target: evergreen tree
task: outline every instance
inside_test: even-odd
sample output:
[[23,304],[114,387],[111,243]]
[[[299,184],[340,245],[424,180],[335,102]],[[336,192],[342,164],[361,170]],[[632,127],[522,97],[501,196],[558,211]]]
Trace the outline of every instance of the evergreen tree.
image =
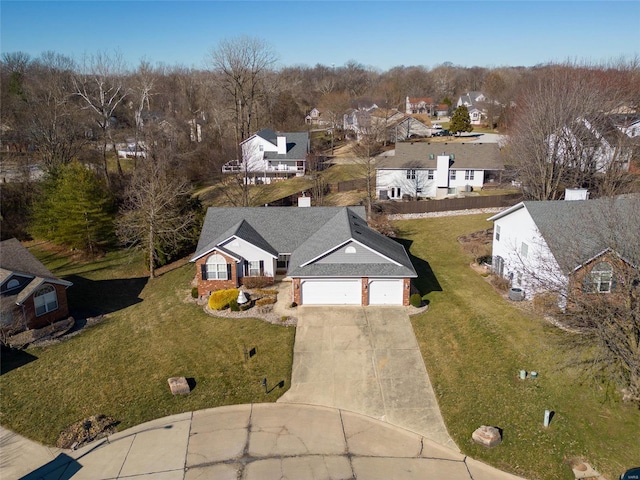
[[45,182],[43,194],[40,200],[35,203],[30,230],[33,236],[94,254],[114,241],[114,204],[110,193],[96,174],[78,162],[73,162],[68,165],[62,166],[51,173]]
[[460,105],[454,112],[449,125],[449,129],[452,134],[456,134],[460,132],[470,132],[473,130],[473,126],[471,124],[470,116],[467,107],[464,105]]

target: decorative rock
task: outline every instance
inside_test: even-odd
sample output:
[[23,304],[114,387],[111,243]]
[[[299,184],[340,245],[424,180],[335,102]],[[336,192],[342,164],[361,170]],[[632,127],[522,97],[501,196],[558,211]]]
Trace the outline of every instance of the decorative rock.
[[474,431],[472,435],[472,439],[474,442],[490,448],[497,445],[501,443],[502,439],[501,438],[500,432],[496,427],[488,426],[483,425]]
[[188,383],[185,377],[173,377],[168,379],[169,386],[172,394],[175,395],[190,394],[190,388]]

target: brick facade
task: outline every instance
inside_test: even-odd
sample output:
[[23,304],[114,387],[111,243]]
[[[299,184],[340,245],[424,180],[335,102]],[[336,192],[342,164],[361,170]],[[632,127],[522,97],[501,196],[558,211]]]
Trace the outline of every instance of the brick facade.
[[[213,252],[210,254],[200,258],[196,261],[196,275],[198,287],[198,296],[208,296],[212,291],[225,289],[236,288],[239,286],[238,279],[236,261],[228,256],[220,252]],[[216,254],[221,255],[225,260],[227,264],[231,266],[231,278],[227,280],[203,280],[202,275],[202,270],[208,258]]]
[[403,293],[403,305],[405,306],[409,306],[410,304],[411,283],[411,279],[409,278],[404,278]]
[[369,304],[369,294],[368,287],[369,281],[368,277],[364,277],[362,278],[361,289],[361,305],[364,306],[368,306]]
[[56,310],[51,311],[36,317],[34,297],[32,294],[23,304],[24,310],[24,315],[27,319],[27,328],[32,329],[38,329],[49,325],[57,321],[65,319],[68,317],[69,311],[66,288],[65,286],[56,284],[43,284],[40,288],[45,285],[51,285],[55,288],[57,297],[58,307]]
[[292,281],[293,296],[293,300],[297,305],[301,305],[301,282],[300,278],[293,278]]

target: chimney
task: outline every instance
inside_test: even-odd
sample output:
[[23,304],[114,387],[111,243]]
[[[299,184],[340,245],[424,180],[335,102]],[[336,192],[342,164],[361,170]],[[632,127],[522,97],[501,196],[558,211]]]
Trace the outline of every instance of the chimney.
[[287,153],[286,141],[286,137],[282,136],[278,136],[277,139],[277,154],[281,154],[283,155]]
[[298,207],[311,207],[311,197],[304,196],[304,193],[303,196],[299,197],[298,198]]

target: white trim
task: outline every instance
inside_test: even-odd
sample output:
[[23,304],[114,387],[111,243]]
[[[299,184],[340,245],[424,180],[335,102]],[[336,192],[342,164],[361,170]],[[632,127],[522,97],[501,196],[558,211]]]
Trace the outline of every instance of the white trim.
[[[403,265],[384,255],[380,252],[372,248],[367,246],[351,237],[351,238],[342,243],[335,246],[321,254],[310,260],[300,265],[300,267],[304,267],[334,252],[343,246],[350,242],[355,243],[385,259],[397,266],[401,266]],[[346,277],[339,277],[342,278],[348,278]]]
[[232,236],[218,243],[217,246],[220,246],[220,248],[226,248],[222,246],[222,245],[234,239],[243,241],[247,244],[248,244],[265,253],[271,257],[277,259],[278,257],[277,255],[273,255],[272,253],[267,251],[251,242],[243,238],[236,235],[232,235]]

